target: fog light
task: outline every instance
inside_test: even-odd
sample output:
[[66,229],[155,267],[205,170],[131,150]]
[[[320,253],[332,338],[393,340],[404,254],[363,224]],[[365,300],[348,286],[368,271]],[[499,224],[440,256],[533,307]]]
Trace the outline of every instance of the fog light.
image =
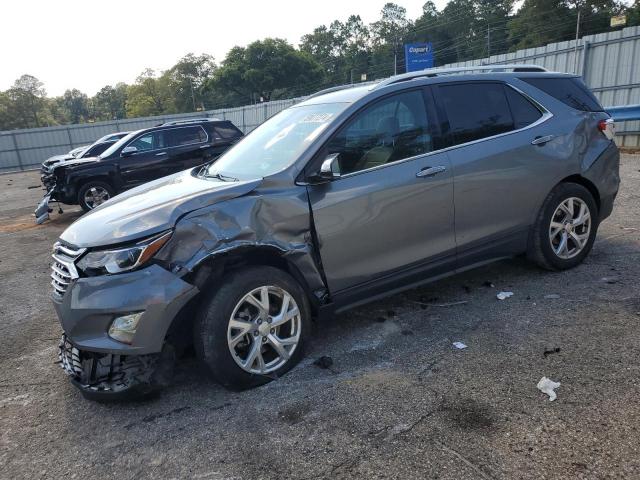
[[136,331],[139,320],[143,314],[143,312],[138,312],[115,318],[112,323],[108,331],[108,335],[115,340],[127,344],[131,344]]

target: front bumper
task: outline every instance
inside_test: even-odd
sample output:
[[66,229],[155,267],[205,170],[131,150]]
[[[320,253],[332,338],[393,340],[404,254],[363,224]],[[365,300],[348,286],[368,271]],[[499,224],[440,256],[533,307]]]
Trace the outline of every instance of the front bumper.
[[152,393],[160,386],[166,383],[167,372],[171,370],[173,365],[173,359],[170,354],[157,354],[129,356],[88,352],[79,349],[63,334],[59,344],[58,362],[64,371],[70,378],[73,385],[77,387],[86,398],[101,401],[113,401],[130,399]]
[[[158,265],[152,265],[140,270],[122,274],[72,279],[63,296],[52,295],[55,309],[67,338],[79,351],[119,355],[144,355],[158,353],[162,351],[167,332],[178,312],[198,293],[198,289]],[[131,345],[118,342],[108,336],[108,330],[114,318],[136,312],[143,312]]]

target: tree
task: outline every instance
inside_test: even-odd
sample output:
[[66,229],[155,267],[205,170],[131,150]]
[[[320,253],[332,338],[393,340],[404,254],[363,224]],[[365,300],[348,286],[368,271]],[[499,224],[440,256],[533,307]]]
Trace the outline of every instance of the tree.
[[203,98],[202,89],[207,80],[212,77],[217,67],[213,57],[207,54],[203,54],[199,56],[190,53],[181,59],[170,69],[163,74],[167,81],[170,89],[174,98],[174,103],[175,107],[178,112],[191,112],[203,107]]
[[26,128],[39,127],[47,124],[45,119],[48,115],[46,111],[46,92],[43,87],[43,83],[33,76],[25,74],[15,81],[14,85],[6,92],[9,102],[9,115],[11,115],[17,128]]
[[126,117],[127,85],[123,83],[119,83],[114,87],[108,85],[102,88],[92,99],[92,104],[96,118],[103,120],[121,119]]
[[323,81],[323,71],[321,66],[307,54],[295,49],[284,40],[268,38],[262,41],[256,41],[246,47],[234,47],[227,55],[221,67],[216,71],[213,82],[207,86],[211,89],[223,89],[233,92],[245,101],[249,101],[256,97],[266,101],[276,98],[304,94],[314,90]]
[[[376,76],[387,76],[392,74],[398,70],[402,71],[404,63],[404,54],[402,46],[405,42],[411,23],[406,17],[406,9],[394,3],[386,3],[381,12],[381,19],[371,24],[372,37],[373,43],[373,63],[377,66]],[[396,63],[394,68],[394,60]]]
[[83,93],[77,89],[70,90],[66,90],[62,98],[62,104],[68,114],[68,118],[71,123],[76,124],[86,120],[89,118],[89,100],[86,94]]
[[137,77],[135,84],[128,87],[126,104],[127,116],[134,117],[160,115],[166,113],[175,113],[173,99],[169,85],[168,78],[164,76],[157,78],[153,69],[146,69],[141,75]]

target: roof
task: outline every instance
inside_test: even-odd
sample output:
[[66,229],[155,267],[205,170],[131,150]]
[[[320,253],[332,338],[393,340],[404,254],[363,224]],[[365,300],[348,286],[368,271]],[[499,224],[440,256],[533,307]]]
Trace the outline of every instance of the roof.
[[420,80],[456,75],[483,75],[496,74],[513,76],[520,75],[525,72],[530,73],[548,73],[546,69],[540,66],[531,64],[507,64],[503,65],[495,64],[478,66],[445,68],[434,68],[397,75],[377,82],[362,83],[354,85],[345,85],[333,87],[320,91],[307,98],[302,104],[306,105],[328,103],[352,103],[367,95],[371,91],[378,90],[388,86],[397,84],[412,80]]

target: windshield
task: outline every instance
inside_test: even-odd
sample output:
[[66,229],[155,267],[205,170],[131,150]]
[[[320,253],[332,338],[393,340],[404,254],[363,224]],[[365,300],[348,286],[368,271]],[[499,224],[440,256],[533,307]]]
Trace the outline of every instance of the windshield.
[[131,132],[116,142],[101,154],[99,156],[100,158],[104,158],[108,157],[119,149],[123,145],[129,142],[138,132]]
[[348,104],[344,103],[332,103],[294,107],[283,111],[266,121],[228,151],[207,169],[205,176],[216,176],[220,178],[241,179],[249,179],[268,176],[278,172],[291,165],[304,151],[311,143]]

